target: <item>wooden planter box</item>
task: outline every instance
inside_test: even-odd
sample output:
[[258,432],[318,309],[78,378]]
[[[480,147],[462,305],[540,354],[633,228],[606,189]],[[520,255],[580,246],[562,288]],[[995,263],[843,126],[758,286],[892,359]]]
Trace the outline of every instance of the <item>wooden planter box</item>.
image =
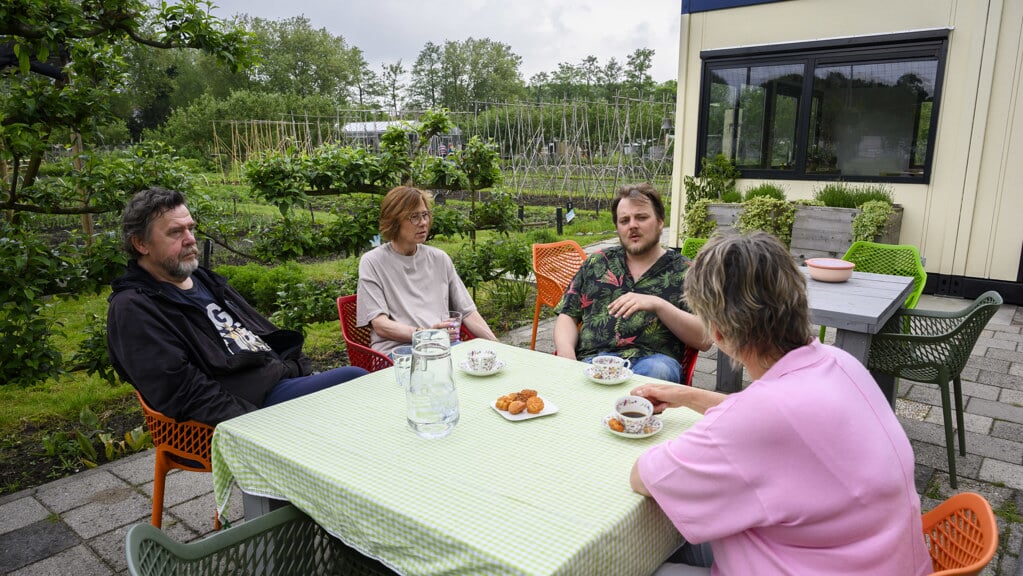
[[[829,257],[841,258],[853,243],[852,223],[860,209],[823,207],[815,206],[797,206],[790,248],[790,252],[801,266],[806,258]],[[708,217],[717,223],[717,231],[724,233],[737,232],[736,223],[742,209],[741,204],[712,204],[708,206]],[[896,205],[886,229],[873,240],[881,243],[898,244],[899,240],[903,210],[902,206]]]

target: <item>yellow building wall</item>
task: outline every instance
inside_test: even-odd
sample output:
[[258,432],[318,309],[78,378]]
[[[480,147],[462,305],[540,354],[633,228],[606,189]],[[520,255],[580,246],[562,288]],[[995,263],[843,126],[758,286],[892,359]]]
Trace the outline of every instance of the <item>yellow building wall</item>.
[[[918,245],[929,272],[1001,280],[1015,281],[1023,245],[1023,112],[1020,108],[1023,79],[1023,0],[858,0],[794,0],[681,15],[676,142],[672,188],[673,198],[671,220],[675,230],[681,230],[684,198],[683,176],[695,174],[702,51],[720,49],[896,33],[932,29],[951,29],[936,135],[936,145],[930,184],[892,184],[895,201],[904,207],[900,242]],[[791,198],[810,198],[822,182],[778,180]],[[760,181],[740,181],[740,190]]]

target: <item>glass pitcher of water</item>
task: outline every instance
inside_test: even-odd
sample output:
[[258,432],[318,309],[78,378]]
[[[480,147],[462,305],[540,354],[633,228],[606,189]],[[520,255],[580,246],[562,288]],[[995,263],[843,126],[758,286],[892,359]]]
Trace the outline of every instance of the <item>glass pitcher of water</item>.
[[442,438],[450,433],[459,420],[459,403],[453,380],[449,335],[446,330],[431,329],[414,332],[411,375],[406,391],[407,420],[410,428],[420,436],[426,438]]

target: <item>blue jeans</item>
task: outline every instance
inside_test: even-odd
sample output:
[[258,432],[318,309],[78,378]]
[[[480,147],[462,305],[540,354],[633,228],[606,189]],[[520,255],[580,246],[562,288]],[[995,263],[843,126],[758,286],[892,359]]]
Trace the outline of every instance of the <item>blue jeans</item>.
[[[631,359],[631,369],[634,374],[646,376],[680,384],[682,375],[681,365],[676,359],[664,354],[658,353],[642,357]],[[583,362],[592,363],[593,356],[583,359]],[[600,353],[600,355],[618,356],[618,354],[608,353]]]
[[283,379],[273,388],[264,400],[264,407],[276,404],[328,388],[368,374],[364,369],[351,366],[345,366],[319,373],[300,377]]

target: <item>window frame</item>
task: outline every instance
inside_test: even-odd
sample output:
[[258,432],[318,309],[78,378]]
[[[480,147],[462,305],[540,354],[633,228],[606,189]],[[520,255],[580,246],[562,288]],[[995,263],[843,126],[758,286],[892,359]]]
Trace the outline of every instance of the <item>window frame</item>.
[[[701,163],[707,152],[712,76],[714,70],[798,64],[804,66],[803,84],[796,123],[795,154],[792,169],[739,168],[743,178],[785,180],[836,181],[929,184],[931,178],[950,29],[933,29],[914,32],[857,37],[701,51],[701,73],[695,174],[699,174]],[[921,175],[863,175],[806,173],[807,150],[812,128],[810,124],[816,68],[839,65],[866,65],[887,62],[921,61],[936,61],[933,97],[931,101],[931,121]]]

